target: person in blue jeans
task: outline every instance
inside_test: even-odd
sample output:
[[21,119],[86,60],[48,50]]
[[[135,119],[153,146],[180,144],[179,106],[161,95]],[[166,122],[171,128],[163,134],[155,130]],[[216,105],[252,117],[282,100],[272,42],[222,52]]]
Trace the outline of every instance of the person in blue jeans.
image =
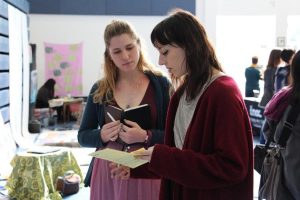
[[[287,123],[287,119],[289,115],[291,109],[296,109],[295,107],[299,105],[300,101],[300,51],[298,51],[292,60],[291,65],[290,71],[291,75],[291,82],[288,86],[283,88],[275,94],[266,107],[264,113],[266,117],[266,125],[263,130],[266,139],[271,139],[277,142],[280,136],[283,132],[281,131]],[[284,195],[288,193],[293,197],[283,199],[294,199],[299,200],[300,194],[300,167],[299,169],[300,161],[299,153],[300,149],[300,117],[299,113],[291,127],[290,125],[290,134],[286,142],[285,148],[280,151],[282,158],[282,172],[281,181],[285,188],[288,192],[281,193]],[[269,138],[273,135],[274,133],[274,138]],[[288,132],[284,132],[285,135]]]

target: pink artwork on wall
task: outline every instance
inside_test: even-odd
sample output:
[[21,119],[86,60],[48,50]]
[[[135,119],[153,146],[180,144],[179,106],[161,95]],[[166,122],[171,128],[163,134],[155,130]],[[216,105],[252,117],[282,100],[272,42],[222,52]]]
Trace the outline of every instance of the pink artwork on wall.
[[54,78],[56,80],[55,91],[55,95],[60,97],[64,97],[70,95],[74,96],[78,96],[82,95],[82,57],[83,45],[82,43],[74,44],[58,44],[48,43],[44,42],[45,58],[45,81],[50,78]]

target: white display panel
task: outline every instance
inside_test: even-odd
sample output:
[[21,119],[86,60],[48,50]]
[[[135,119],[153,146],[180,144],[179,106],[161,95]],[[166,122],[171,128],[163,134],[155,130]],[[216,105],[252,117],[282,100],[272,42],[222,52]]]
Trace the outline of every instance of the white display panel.
[[27,16],[25,13],[21,13],[21,19],[22,25],[21,29],[22,37],[22,43],[23,63],[22,62],[23,70],[23,89],[22,94],[23,98],[22,119],[22,132],[23,136],[27,137],[29,133],[28,129],[29,111],[30,98],[29,96],[30,90],[30,66],[29,61],[30,63],[29,54],[29,50],[31,50],[31,48],[29,48],[28,31],[27,22]]
[[28,128],[28,118],[29,96],[29,75],[28,52],[28,44],[27,19],[25,14],[19,10],[12,6],[8,5],[9,27],[9,57],[10,95],[10,125],[13,137],[18,145],[23,146],[25,141],[23,137],[28,131],[24,131],[24,127]]

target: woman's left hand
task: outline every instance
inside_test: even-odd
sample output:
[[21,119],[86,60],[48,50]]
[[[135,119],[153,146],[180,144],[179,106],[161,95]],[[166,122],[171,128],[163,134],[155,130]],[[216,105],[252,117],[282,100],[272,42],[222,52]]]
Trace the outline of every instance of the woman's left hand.
[[130,177],[130,168],[129,168],[125,166],[120,165],[113,162],[112,161],[109,165],[109,166],[111,169],[111,178],[115,178],[119,179],[117,178],[124,180],[128,180]]
[[144,142],[147,136],[147,131],[142,129],[137,123],[129,120],[125,120],[125,123],[128,125],[123,124],[121,130],[119,134],[119,136],[122,140],[128,144],[130,144],[140,142]]

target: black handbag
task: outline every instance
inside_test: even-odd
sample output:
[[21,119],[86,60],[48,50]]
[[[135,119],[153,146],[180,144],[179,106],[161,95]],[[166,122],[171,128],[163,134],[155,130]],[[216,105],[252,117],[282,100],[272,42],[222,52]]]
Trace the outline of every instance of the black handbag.
[[[265,158],[269,151],[274,148],[274,145],[271,146],[271,144],[273,140],[275,134],[276,128],[277,127],[270,126],[269,128],[273,129],[270,131],[271,135],[270,136],[265,144],[259,144],[255,146],[254,151],[254,168],[260,175],[262,167]],[[264,126],[268,123],[266,122],[265,122]]]
[[262,168],[263,162],[268,152],[268,150],[270,150],[275,147],[271,146],[270,145],[270,141],[268,144],[268,141],[265,145],[263,144],[259,144],[255,146],[254,151],[254,169],[260,174]]

